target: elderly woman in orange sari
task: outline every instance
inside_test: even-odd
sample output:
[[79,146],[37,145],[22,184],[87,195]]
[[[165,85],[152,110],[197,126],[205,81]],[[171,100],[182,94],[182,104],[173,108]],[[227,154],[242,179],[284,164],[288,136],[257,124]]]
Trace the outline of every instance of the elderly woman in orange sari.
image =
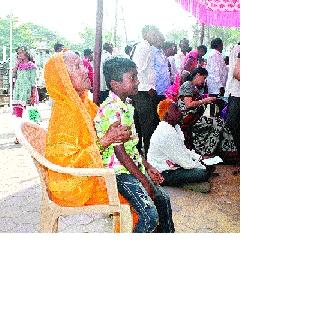
[[[45,78],[47,90],[54,103],[49,124],[45,154],[46,158],[52,162],[61,166],[76,167],[103,168],[102,160],[97,143],[98,139],[93,124],[93,119],[97,112],[98,108],[93,102],[88,99],[87,92],[91,86],[87,71],[84,67],[80,57],[71,51],[55,53],[49,60],[45,66]],[[77,177],[49,171],[48,179],[48,186],[52,200],[61,205],[68,206],[82,206],[87,205],[108,203],[105,181],[100,177]],[[99,143],[105,147],[113,143],[127,141],[131,134],[128,128],[124,127],[118,127],[119,123],[115,122],[105,136],[100,139]],[[127,202],[119,194],[121,203]]]

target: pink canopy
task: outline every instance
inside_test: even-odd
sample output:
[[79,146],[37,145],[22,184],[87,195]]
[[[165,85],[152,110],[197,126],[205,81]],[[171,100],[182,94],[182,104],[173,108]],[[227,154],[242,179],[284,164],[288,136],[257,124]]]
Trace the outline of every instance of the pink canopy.
[[192,13],[199,21],[201,23],[208,25],[230,27],[240,27],[240,0],[175,0],[181,4],[184,9]]

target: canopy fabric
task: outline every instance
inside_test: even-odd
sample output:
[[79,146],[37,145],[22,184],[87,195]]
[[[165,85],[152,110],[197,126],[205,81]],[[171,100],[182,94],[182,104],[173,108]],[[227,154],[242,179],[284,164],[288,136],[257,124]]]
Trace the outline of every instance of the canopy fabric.
[[230,27],[240,27],[240,0],[175,0],[181,4],[183,8],[193,14],[199,21],[201,23],[208,25]]

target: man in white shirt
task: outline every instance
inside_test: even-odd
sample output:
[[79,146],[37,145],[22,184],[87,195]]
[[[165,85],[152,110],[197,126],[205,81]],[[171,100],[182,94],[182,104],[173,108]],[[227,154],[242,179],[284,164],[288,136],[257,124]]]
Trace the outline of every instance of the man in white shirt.
[[184,136],[178,124],[182,118],[182,114],[179,108],[174,104],[172,104],[166,113],[163,121],[161,121],[153,134],[150,141],[150,146],[147,157],[148,162],[160,172],[164,178],[164,181],[162,185],[173,186],[184,186],[188,189],[203,192],[210,192],[210,184],[207,182],[210,176],[210,172],[201,162],[201,156],[185,147],[184,142]]
[[186,55],[193,49],[189,46],[189,40],[188,40],[185,38],[184,38],[180,41],[179,46],[180,50],[179,51],[175,56],[175,63],[179,73],[181,73],[183,69],[183,66]]
[[173,84],[178,74],[178,70],[175,63],[175,59],[174,55],[176,55],[177,51],[177,47],[175,43],[169,42],[165,42],[163,48],[164,53],[167,58],[168,62],[169,72],[170,76],[170,80],[171,84]]
[[[209,56],[206,68],[208,72],[207,82],[208,90],[208,94],[213,97],[224,96],[225,90],[225,86],[227,75],[227,69],[222,53],[223,47],[223,43],[220,38],[216,38],[211,41],[211,48],[213,49],[213,53]],[[215,105],[210,105],[210,115],[213,116],[215,115]],[[220,110],[224,107],[219,107]]]
[[112,55],[113,51],[113,44],[109,42],[105,42],[107,43],[104,43],[102,52],[101,57],[100,76],[100,95],[99,102],[100,104],[108,97],[109,93],[109,89],[106,84],[103,71],[103,66],[106,61],[111,59],[115,56]]
[[237,150],[240,157],[240,43],[234,47],[231,52],[229,56],[229,71],[226,89],[226,95],[229,96],[228,101],[228,110],[226,120],[226,125],[228,126],[232,133]]
[[152,46],[159,46],[159,40],[163,37],[158,28],[152,25],[146,25],[142,30],[142,36],[144,40],[136,45],[136,46],[131,57],[137,66],[138,76],[140,83],[138,87],[138,94],[132,97],[135,110],[135,117],[134,115],[136,129],[139,136],[139,144],[138,148],[141,152],[142,142],[143,139],[144,150],[144,154],[147,155],[151,137],[159,122],[159,118],[157,114],[157,108],[158,100],[156,90],[155,68],[153,60]]

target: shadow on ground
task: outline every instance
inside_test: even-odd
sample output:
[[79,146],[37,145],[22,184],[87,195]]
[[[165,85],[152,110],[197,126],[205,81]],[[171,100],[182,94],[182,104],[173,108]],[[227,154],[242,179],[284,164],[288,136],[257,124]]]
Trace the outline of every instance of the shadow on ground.
[[[199,193],[178,188],[166,187],[170,195],[171,199],[173,213],[173,217],[177,233],[240,233],[240,195],[239,191],[240,183],[240,175],[233,174],[237,167],[231,166],[218,165],[216,171],[220,176],[210,178],[211,188],[210,193],[206,194]],[[15,192],[11,195],[4,197],[0,200],[0,232],[39,232],[40,213],[39,212],[41,191],[40,184]],[[110,222],[96,216],[79,215],[68,218],[61,218],[59,224],[59,232],[111,232]],[[33,180],[33,178],[24,181]]]

